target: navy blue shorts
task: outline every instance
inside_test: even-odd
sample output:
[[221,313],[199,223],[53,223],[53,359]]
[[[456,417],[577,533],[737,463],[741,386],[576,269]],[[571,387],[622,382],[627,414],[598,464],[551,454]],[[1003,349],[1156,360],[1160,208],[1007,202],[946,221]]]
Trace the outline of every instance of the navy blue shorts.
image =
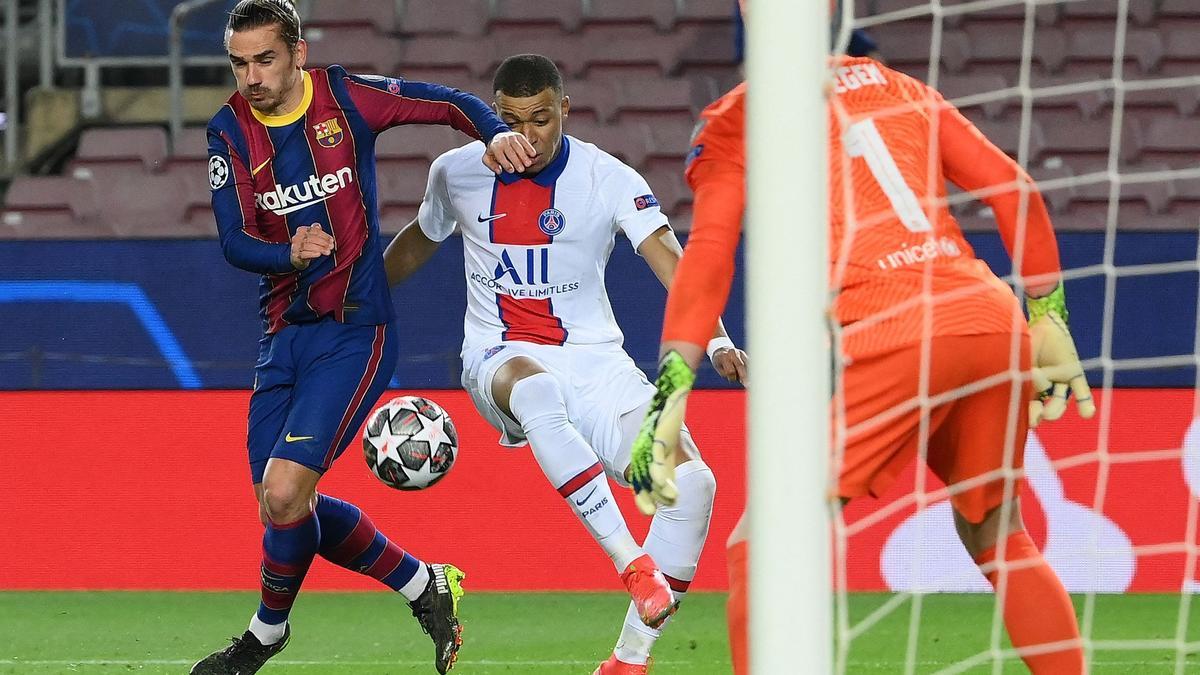
[[390,324],[371,326],[343,324],[328,318],[315,323],[291,325],[263,338],[255,371],[255,384],[249,407],[248,445],[252,482],[260,484],[269,458],[284,458],[323,473],[357,436],[357,432],[390,381],[397,361],[398,345],[394,329]]

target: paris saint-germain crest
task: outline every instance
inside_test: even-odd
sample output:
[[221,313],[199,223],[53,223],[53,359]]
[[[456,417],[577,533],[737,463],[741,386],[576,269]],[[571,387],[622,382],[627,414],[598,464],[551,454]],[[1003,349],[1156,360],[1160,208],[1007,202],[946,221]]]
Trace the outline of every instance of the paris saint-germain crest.
[[335,147],[342,141],[344,134],[336,118],[332,118],[319,124],[313,126],[317,142],[324,148],[331,148]]
[[541,231],[548,236],[552,237],[561,233],[565,227],[565,217],[563,213],[555,208],[548,208],[541,213],[538,220],[538,225]]

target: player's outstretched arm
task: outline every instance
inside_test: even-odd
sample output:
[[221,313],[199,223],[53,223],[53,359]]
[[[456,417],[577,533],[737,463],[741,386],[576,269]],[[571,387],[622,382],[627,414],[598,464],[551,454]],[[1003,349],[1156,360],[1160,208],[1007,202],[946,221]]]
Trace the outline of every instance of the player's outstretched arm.
[[394,286],[404,281],[424,265],[436,251],[441,243],[429,239],[421,229],[417,219],[412,219],[393,239],[384,252],[384,264],[389,286]]

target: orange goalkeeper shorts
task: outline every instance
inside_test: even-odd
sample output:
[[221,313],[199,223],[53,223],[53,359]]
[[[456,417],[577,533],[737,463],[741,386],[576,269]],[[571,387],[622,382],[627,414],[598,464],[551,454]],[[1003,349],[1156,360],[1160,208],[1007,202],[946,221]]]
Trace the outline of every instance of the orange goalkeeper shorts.
[[[936,404],[929,408],[927,464],[948,487],[1006,467],[1006,450],[1012,449],[1008,459],[1012,468],[1022,468],[1032,384],[1020,375],[1030,369],[1030,350],[1028,336],[1020,337],[1018,373],[1008,374],[1012,367],[1012,334],[936,337],[932,339],[928,392]],[[882,496],[920,450],[922,409],[917,399],[921,364],[920,344],[853,361],[844,371],[844,413],[847,433],[843,458],[839,470],[839,497]],[[1005,478],[998,474],[951,496],[953,507],[971,522],[981,522],[988,512],[1003,503]],[[944,401],[936,397],[999,375],[1002,379],[977,391],[967,390]],[[840,397],[834,397],[834,421],[838,420]]]

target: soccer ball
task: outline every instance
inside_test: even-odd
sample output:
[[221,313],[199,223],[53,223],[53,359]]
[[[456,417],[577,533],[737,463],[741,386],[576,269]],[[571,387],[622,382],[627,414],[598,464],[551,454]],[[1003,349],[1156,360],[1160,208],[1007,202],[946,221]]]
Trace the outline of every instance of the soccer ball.
[[441,480],[449,471],[455,462],[458,450],[458,436],[449,414],[432,400],[414,396],[403,396],[391,400],[373,412],[368,419],[363,434],[364,455],[368,467],[379,480],[390,487],[401,490],[419,490],[427,488]]

